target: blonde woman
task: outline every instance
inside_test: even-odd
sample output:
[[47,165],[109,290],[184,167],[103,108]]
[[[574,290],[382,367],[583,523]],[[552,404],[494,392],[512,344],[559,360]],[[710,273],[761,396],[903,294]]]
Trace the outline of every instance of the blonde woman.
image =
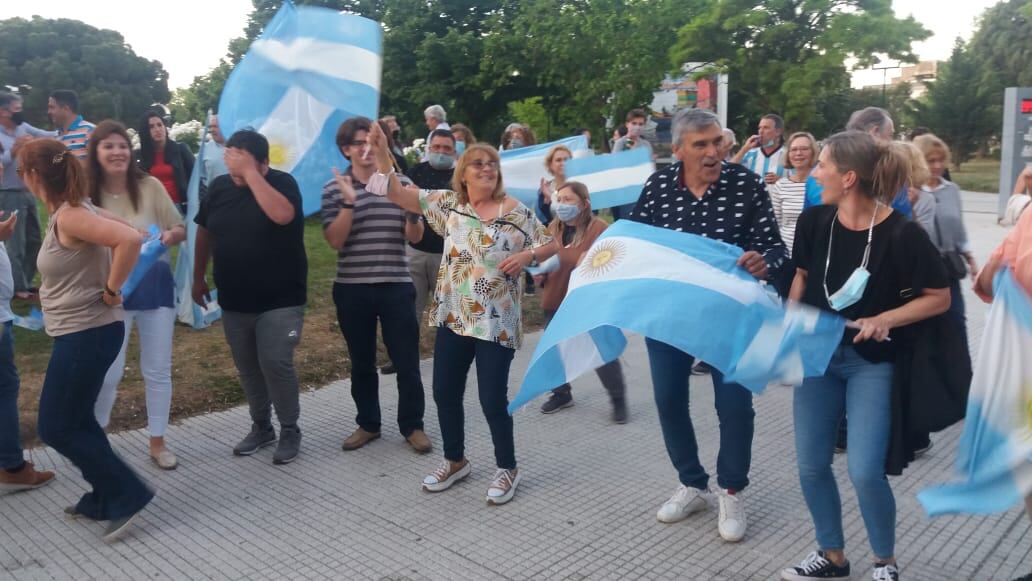
[[552,178],[551,180],[541,179],[538,195],[538,202],[536,208],[536,215],[543,224],[549,224],[555,216],[553,203],[556,201],[558,192],[566,181],[565,174],[565,163],[573,157],[572,151],[564,145],[557,145],[548,152],[545,159],[545,166]]
[[479,144],[469,147],[457,163],[451,189],[431,191],[403,186],[393,169],[384,134],[375,124],[367,137],[378,166],[366,189],[383,196],[409,212],[424,214],[430,227],[445,239],[444,253],[430,314],[430,324],[437,329],[433,377],[433,394],[438,411],[445,461],[422,481],[424,491],[441,492],[469,475],[472,467],[465,455],[463,398],[470,366],[476,361],[480,403],[491,432],[497,470],[485,496],[488,504],[501,505],[511,500],[523,475],[516,466],[512,418],[507,411],[508,376],[513,356],[522,343],[521,290],[518,282],[526,267],[550,258],[558,249],[531,210],[504,192],[498,152],[488,145]]

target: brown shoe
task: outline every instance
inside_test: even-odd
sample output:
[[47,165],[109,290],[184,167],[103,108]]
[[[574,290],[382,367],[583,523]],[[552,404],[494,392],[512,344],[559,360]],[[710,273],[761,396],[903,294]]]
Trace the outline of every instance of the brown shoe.
[[358,428],[347,438],[342,442],[342,449],[346,451],[352,451],[361,448],[370,442],[380,437],[380,432],[369,432],[361,428]]
[[416,429],[406,439],[412,448],[419,454],[426,454],[432,451],[432,444],[430,440],[423,430]]
[[0,469],[0,492],[14,492],[38,488],[50,483],[54,479],[55,475],[53,471],[36,471],[31,462],[26,462],[22,469],[15,473],[11,473],[5,470]]

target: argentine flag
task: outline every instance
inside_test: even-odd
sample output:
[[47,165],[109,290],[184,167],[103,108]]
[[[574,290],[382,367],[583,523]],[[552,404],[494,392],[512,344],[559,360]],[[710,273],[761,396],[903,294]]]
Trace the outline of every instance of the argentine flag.
[[624,330],[670,344],[716,367],[730,380],[758,393],[771,381],[799,382],[805,376],[822,375],[843,335],[845,319],[807,306],[783,307],[780,300],[735,263],[744,252],[738,247],[703,237],[622,220],[607,229],[590,248],[571,278],[568,294],[538,343],[518,394],[509,407],[510,414],[535,397],[619,357],[627,343]]
[[348,118],[359,116],[377,119],[382,67],[382,32],[379,24],[369,19],[319,7],[296,7],[287,0],[231,74],[222,92],[219,105],[219,120],[227,137],[237,130],[249,127],[264,135],[270,141],[270,166],[293,175],[300,186],[306,216],[319,211],[322,187],[331,176],[332,167],[343,169],[348,165],[335,144],[335,134],[340,124]]
[[931,516],[954,513],[990,514],[1005,511],[1021,503],[1022,499],[1032,492],[1032,354],[1032,300],[1016,282],[1010,270],[1002,270],[994,280],[995,298],[987,316],[977,363],[974,370],[964,428],[959,445],[957,463],[958,482],[923,490],[917,498]]
[[566,178],[584,183],[591,195],[591,204],[593,211],[637,202],[644,184],[655,170],[650,151],[646,148],[636,148],[615,153],[569,160],[565,167]]
[[515,197],[529,208],[534,209],[536,206],[541,179],[551,179],[545,164],[545,160],[550,150],[557,145],[566,145],[576,157],[593,155],[583,134],[547,143],[500,152],[501,171],[506,193]]

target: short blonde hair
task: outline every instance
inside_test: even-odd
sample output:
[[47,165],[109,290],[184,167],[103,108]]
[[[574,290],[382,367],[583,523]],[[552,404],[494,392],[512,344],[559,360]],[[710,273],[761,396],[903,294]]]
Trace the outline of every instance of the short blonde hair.
[[573,153],[567,146],[563,145],[556,145],[549,151],[544,161],[546,170],[551,171],[551,166],[554,159],[555,155],[561,151],[566,153],[571,158],[573,157]]
[[926,159],[933,154],[940,153],[944,156],[944,160],[947,165],[951,162],[951,153],[949,147],[944,141],[933,134],[927,133],[914,138],[913,143],[921,152]]
[[[812,165],[816,165],[817,160],[819,156],[819,149],[816,138],[809,132],[796,132],[791,135],[785,143],[786,153],[790,153],[791,145],[793,141],[799,138],[805,138],[809,140],[812,157],[811,159]],[[790,155],[784,155],[783,167],[787,169],[794,169],[790,160]]]
[[468,204],[470,200],[464,178],[465,171],[477,154],[486,154],[490,161],[498,162],[498,180],[492,195],[493,200],[502,200],[506,196],[504,188],[500,164],[500,156],[495,148],[485,143],[477,143],[468,146],[457,162],[453,175],[452,188],[458,196],[459,203]]

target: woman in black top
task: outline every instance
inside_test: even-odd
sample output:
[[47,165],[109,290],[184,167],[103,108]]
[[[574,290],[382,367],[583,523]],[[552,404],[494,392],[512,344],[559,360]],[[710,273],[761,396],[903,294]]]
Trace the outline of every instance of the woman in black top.
[[849,418],[848,469],[876,560],[873,577],[877,581],[898,581],[898,570],[895,563],[895,500],[885,474],[885,458],[889,447],[894,346],[890,339],[893,330],[945,312],[950,304],[948,281],[937,251],[919,225],[906,219],[890,207],[892,198],[910,178],[910,162],[900,143],[879,142],[865,132],[849,131],[827,139],[813,175],[823,187],[822,205],[807,209],[798,220],[793,253],[797,268],[789,298],[838,314],[855,323],[855,329],[848,329],[822,377],[806,378],[794,392],[794,416],[798,467],[803,494],[815,525],[818,549],[797,566],[781,571],[784,580],[849,578],[850,568],[844,552],[840,496],[831,466],[837,426],[844,410]]
[[138,128],[140,149],[134,152],[138,163],[143,170],[161,181],[173,202],[184,216],[186,211],[188,185],[195,161],[194,155],[187,145],[174,141],[169,134],[169,119],[153,109],[144,115]]

